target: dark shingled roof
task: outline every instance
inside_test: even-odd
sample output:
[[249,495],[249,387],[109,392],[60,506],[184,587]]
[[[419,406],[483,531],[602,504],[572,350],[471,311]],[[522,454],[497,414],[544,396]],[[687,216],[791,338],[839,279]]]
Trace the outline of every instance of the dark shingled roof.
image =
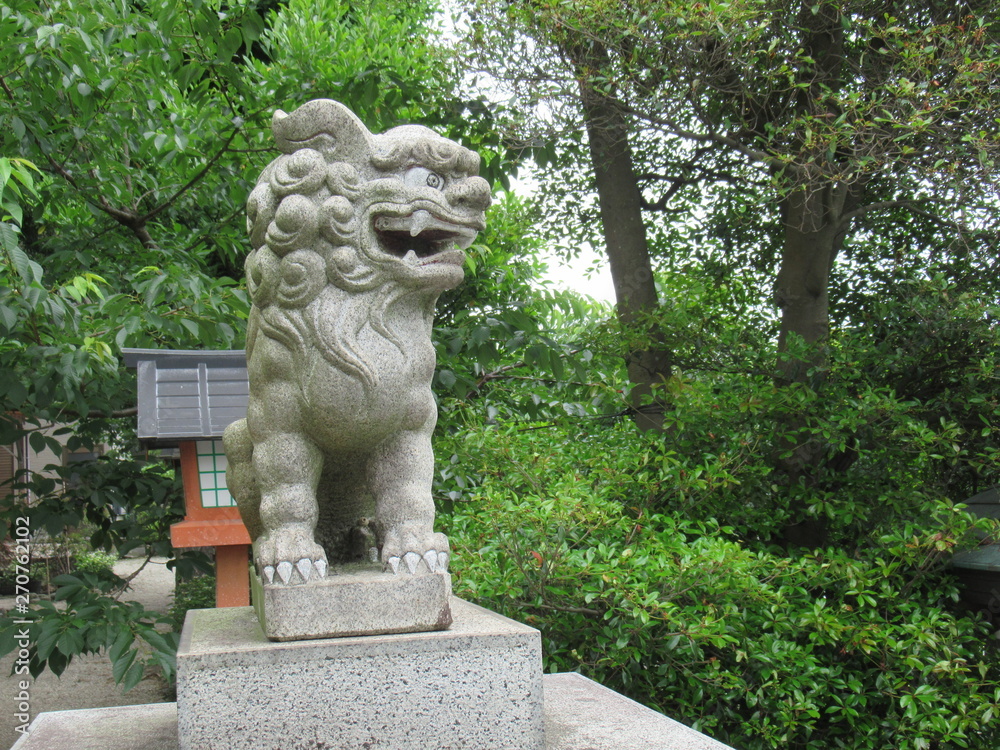
[[173,445],[185,440],[220,437],[226,426],[246,415],[248,399],[248,379],[244,350],[201,351],[138,349],[123,349],[125,365],[138,368],[138,437],[144,441],[162,446]]
[[[1000,573],[1000,540],[987,540],[977,549],[956,554],[951,564],[958,569],[982,570],[989,571],[995,574]],[[978,517],[1000,519],[1000,488],[993,487],[974,496],[963,502],[968,506],[968,512]]]

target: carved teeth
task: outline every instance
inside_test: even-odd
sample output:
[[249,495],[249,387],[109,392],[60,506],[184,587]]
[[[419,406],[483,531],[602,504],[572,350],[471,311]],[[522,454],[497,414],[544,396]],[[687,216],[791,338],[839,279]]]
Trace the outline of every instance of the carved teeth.
[[445,552],[440,552],[438,555],[438,568],[442,571],[447,571],[448,567],[449,557],[449,553]]
[[400,557],[395,556],[388,558],[387,562],[392,571],[394,575],[398,574],[398,570],[400,561]]
[[276,571],[282,583],[288,584],[291,578],[293,567],[290,561],[281,561],[276,567]]
[[420,555],[414,552],[408,552],[402,557],[410,574],[414,574],[416,571],[421,559]]
[[413,213],[412,218],[412,223],[410,229],[410,235],[414,237],[418,236],[425,228],[433,222],[433,218],[429,212],[425,210],[418,210]]
[[411,265],[417,265],[419,260],[418,256],[415,251],[411,249],[403,257],[403,261]]
[[304,582],[308,582],[312,568],[312,562],[307,558],[303,558],[296,563],[296,567]]
[[438,553],[434,550],[429,550],[422,556],[430,572],[432,573],[436,572],[438,565]]
[[327,562],[323,560],[316,560],[314,565],[318,578],[325,578],[327,571]]
[[273,583],[274,579],[275,570],[274,566],[269,565],[264,567],[264,575],[268,584]]
[[370,561],[374,563],[378,562],[379,557],[378,548],[373,546],[368,549],[368,556]]

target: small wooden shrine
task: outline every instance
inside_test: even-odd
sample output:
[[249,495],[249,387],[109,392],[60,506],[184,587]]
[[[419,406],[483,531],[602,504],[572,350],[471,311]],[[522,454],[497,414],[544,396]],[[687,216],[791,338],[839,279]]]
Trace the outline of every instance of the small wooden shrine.
[[197,351],[123,349],[125,364],[138,370],[138,437],[149,447],[179,447],[186,510],[185,519],[171,527],[171,541],[175,548],[214,547],[216,564],[216,607],[249,606],[249,564],[250,538],[226,484],[226,458],[220,437],[228,424],[246,415],[248,388],[245,354],[243,350]]

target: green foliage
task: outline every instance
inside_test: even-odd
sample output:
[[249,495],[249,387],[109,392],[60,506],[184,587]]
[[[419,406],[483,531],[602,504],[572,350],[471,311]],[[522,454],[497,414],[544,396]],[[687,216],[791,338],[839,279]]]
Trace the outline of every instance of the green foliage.
[[177,634],[181,631],[188,610],[214,608],[216,603],[216,579],[214,575],[201,575],[191,578],[177,581],[169,614],[173,629]]
[[113,566],[119,559],[118,555],[100,550],[88,551],[77,556],[74,562],[75,570],[81,573],[100,573],[112,570]]
[[[126,582],[113,573],[110,566],[122,555],[139,547],[148,555],[171,557],[169,566],[188,575],[208,567],[203,554],[190,552],[176,553],[169,543],[169,525],[184,517],[180,481],[161,464],[104,458],[63,467],[47,467],[63,480],[35,477],[29,484],[14,483],[14,489],[31,488],[36,494],[29,508],[9,497],[0,517],[8,539],[16,518],[28,517],[36,554],[45,547],[60,548],[45,539],[61,540],[67,529],[84,528],[90,533],[86,543],[94,551],[76,554],[73,573],[56,576],[50,582],[56,588],[50,598],[39,598],[27,613],[0,617],[0,654],[6,654],[15,647],[14,635],[23,627],[14,620],[30,619],[30,670],[34,676],[47,668],[59,675],[78,654],[106,652],[112,660],[114,679],[128,690],[142,678],[147,667],[159,667],[167,680],[172,678],[177,635],[162,633],[162,625],[170,621],[137,603],[120,601]],[[33,569],[28,577],[42,574]]]
[[75,655],[107,652],[111,661],[114,679],[126,692],[142,679],[148,667],[157,667],[168,681],[172,679],[175,669],[175,656],[179,637],[176,633],[163,632],[155,626],[168,621],[158,613],[147,611],[140,603],[120,601],[113,595],[123,582],[109,570],[60,575],[52,582],[59,587],[50,600],[42,600],[25,615],[18,616],[29,623],[14,625],[7,617],[0,627],[0,654],[7,654],[19,646],[14,637],[23,629],[28,629],[29,649],[29,672],[36,677],[47,668],[60,676]]
[[[456,120],[456,112],[474,113],[458,133],[472,145],[485,148],[492,177],[498,174],[503,152],[483,103],[453,95],[453,75],[434,47],[430,5],[398,2],[259,3],[254,0],[155,0],[143,3],[55,0],[46,4],[17,0],[0,7],[0,69],[0,375],[0,446],[26,439],[33,451],[109,447],[102,461],[19,476],[5,488],[0,517],[3,530],[19,516],[29,517],[33,540],[48,545],[75,527],[86,527],[92,547],[121,555],[135,549],[167,557],[183,577],[204,566],[203,556],[171,550],[167,528],[182,515],[178,480],[169,472],[134,459],[135,381],[117,356],[121,348],[225,349],[241,347],[249,302],[238,278],[246,250],[244,204],[254,180],[273,155],[269,118],[276,108],[290,109],[319,96],[339,97],[376,130],[411,117],[431,124]],[[80,571],[77,585],[67,578],[54,596],[71,604],[65,612],[42,601],[32,626],[34,669],[62,670],[74,654],[107,650],[115,664],[115,680],[134,685],[144,665],[132,645],[137,637],[153,648],[152,660],[169,672],[176,639],[157,635],[158,617],[117,600],[116,584]],[[29,509],[20,501],[27,491],[37,498]]]
[[[547,671],[578,670],[738,748],[931,748],[994,747],[1000,740],[991,724],[1000,703],[1000,675],[988,624],[963,612],[948,566],[954,553],[1000,535],[996,523],[970,518],[959,501],[1000,480],[995,432],[1000,418],[995,386],[1000,340],[994,299],[940,277],[899,275],[874,298],[855,297],[860,313],[826,342],[825,362],[792,385],[776,386],[770,364],[777,356],[772,327],[744,285],[692,262],[680,273],[659,279],[669,301],[646,322],[678,353],[679,371],[663,385],[671,404],[662,435],[638,434],[614,412],[594,411],[592,419],[547,413],[548,421],[529,422],[512,410],[487,420],[473,409],[443,412],[436,494],[456,556],[453,568],[456,592],[541,629]],[[603,363],[634,345],[617,322],[573,329]],[[821,518],[827,542],[810,553],[776,546],[788,524]],[[803,447],[813,452],[813,473],[792,485],[775,476],[774,462]],[[806,361],[801,345],[792,341],[786,357]]]
[[[67,529],[85,526],[90,530],[89,543],[93,550],[114,550],[121,556],[139,547],[152,555],[173,556],[169,541],[169,525],[183,518],[184,512],[180,478],[162,464],[137,461],[122,457],[103,457],[94,461],[75,463],[65,467],[49,466],[48,470],[57,477],[33,477],[31,482],[14,482],[14,490],[31,489],[35,495],[30,506],[9,499],[0,513],[0,520],[7,535],[18,517],[29,517],[33,531],[43,531],[56,539]],[[136,522],[136,514],[142,512],[141,524]]]
[[512,194],[504,192],[488,213],[486,233],[467,251],[466,280],[461,286],[443,295],[439,303],[434,336],[438,360],[434,389],[443,411],[455,413],[444,419],[446,425],[466,419],[531,419],[600,413],[619,408],[617,365],[596,358],[591,327],[585,320],[608,315],[609,309],[571,292],[552,291],[540,278],[545,266],[536,258],[540,243],[532,228],[539,217],[536,204]]
[[[956,588],[939,564],[950,550],[973,543],[974,521],[943,498],[923,503],[912,521],[868,530],[851,549],[832,547],[789,558],[714,520],[704,498],[724,495],[731,506],[745,502],[742,486],[694,472],[673,472],[661,483],[649,482],[672,457],[655,439],[618,426],[587,430],[576,425],[545,430],[484,429],[456,436],[455,447],[466,470],[480,481],[456,507],[450,527],[456,592],[542,629],[547,671],[578,670],[738,748],[877,747],[992,747],[999,739],[990,722],[1000,703],[1000,681],[994,655],[983,645],[990,631],[976,620],[953,613]],[[676,480],[692,502],[682,510],[652,511],[657,490],[672,489]],[[687,462],[711,464],[710,455]]]
[[[478,152],[483,161],[482,175],[488,180],[506,185],[512,166],[495,124],[495,108],[480,93],[460,95],[456,83],[464,74],[459,62],[447,53],[440,28],[434,20],[438,5],[431,0],[410,1],[394,0],[292,0],[267,18],[269,29],[260,39],[267,57],[253,64],[278,106],[288,109],[320,96],[348,103],[374,133],[404,123],[417,122],[436,129]],[[336,49],[336,55],[316,54],[319,49]]]

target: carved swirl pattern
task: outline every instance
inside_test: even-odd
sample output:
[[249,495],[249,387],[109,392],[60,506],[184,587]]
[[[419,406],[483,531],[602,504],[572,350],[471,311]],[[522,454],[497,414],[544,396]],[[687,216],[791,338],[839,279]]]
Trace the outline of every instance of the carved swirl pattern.
[[313,201],[304,195],[294,194],[286,196],[279,205],[274,218],[268,228],[266,238],[267,245],[278,255],[282,256],[298,248],[308,246],[316,236],[318,225],[318,211]]
[[301,194],[308,195],[314,193],[325,180],[326,176],[326,163],[322,155],[317,151],[310,149],[300,149],[292,154],[283,156],[277,159],[269,180],[272,189],[276,195],[282,197],[293,194]]
[[266,247],[262,247],[248,255],[246,263],[246,274],[248,290],[254,304],[262,309],[273,302],[279,279],[279,271],[280,259]]
[[280,264],[280,283],[277,290],[277,300],[280,305],[290,308],[300,308],[312,301],[322,290],[326,284],[325,263],[322,257],[314,251],[302,249],[290,253],[283,258]]
[[264,245],[266,240],[266,230],[273,218],[277,207],[277,203],[268,183],[262,181],[252,191],[247,202],[247,226],[252,248],[256,250]]

